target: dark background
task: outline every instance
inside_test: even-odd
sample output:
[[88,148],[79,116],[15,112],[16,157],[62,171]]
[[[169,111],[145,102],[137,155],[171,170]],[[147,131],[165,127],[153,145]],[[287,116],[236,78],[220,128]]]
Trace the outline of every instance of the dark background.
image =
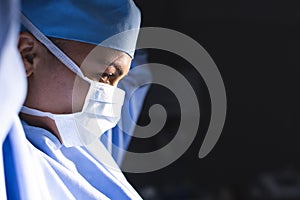
[[[145,199],[205,199],[209,200],[254,199],[300,199],[300,174],[299,97],[298,93],[300,69],[299,53],[300,41],[300,1],[258,0],[210,0],[205,1],[153,0],[149,1],[137,0],[136,2],[143,14],[142,26],[147,27],[151,26],[169,28],[186,34],[202,45],[214,60],[222,76],[226,89],[228,103],[226,121],[221,137],[211,153],[203,159],[198,159],[198,153],[208,126],[210,114],[210,101],[206,86],[201,77],[187,62],[178,56],[164,51],[149,49],[149,62],[155,62],[165,64],[175,68],[187,77],[197,93],[200,102],[201,118],[199,131],[195,140],[186,153],[169,166],[158,171],[140,174],[126,174],[129,180],[137,189]],[[149,139],[133,139],[128,150],[144,152],[159,148],[167,144],[173,137],[170,132],[175,134],[180,117],[178,102],[172,93],[168,89],[154,84],[148,93],[142,113],[139,120],[140,125],[149,123],[148,111],[150,106],[157,103],[162,104],[168,112],[168,117],[166,125],[160,133]]]

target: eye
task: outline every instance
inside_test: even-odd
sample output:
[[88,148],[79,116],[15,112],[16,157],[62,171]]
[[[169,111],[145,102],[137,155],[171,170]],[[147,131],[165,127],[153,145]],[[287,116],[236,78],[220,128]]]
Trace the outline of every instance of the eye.
[[109,77],[113,77],[117,76],[113,73],[109,73],[103,72],[104,73],[99,73],[99,76],[103,78],[106,77],[111,78]]
[[108,82],[114,80],[114,78],[117,76],[113,73],[109,73],[103,72],[104,73],[100,73],[96,74],[98,75],[98,80],[101,82]]

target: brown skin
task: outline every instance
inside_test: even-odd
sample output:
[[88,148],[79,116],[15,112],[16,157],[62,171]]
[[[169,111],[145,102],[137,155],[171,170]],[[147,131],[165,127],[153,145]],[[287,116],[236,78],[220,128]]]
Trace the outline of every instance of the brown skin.
[[[26,72],[28,83],[28,93],[24,104],[28,107],[56,114],[66,114],[81,111],[89,85],[88,83],[79,78],[53,55],[33,36],[27,32],[22,32],[19,36],[18,48],[22,58]],[[128,73],[131,61],[131,57],[126,53],[108,48],[98,46],[96,50],[92,50],[96,47],[95,45],[62,39],[53,39],[51,40],[74,61],[77,65],[81,67],[82,72],[90,79],[116,86],[121,79]],[[44,128],[51,132],[61,141],[59,133],[53,120],[47,117],[38,117],[20,113],[21,118],[31,125]],[[112,73],[111,77],[105,76]],[[92,51],[94,53],[88,54]],[[88,56],[87,60],[84,59]]]

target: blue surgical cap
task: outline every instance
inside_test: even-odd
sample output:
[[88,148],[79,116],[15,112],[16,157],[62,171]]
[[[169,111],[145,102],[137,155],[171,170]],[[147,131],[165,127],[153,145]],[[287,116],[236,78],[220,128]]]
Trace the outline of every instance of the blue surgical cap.
[[[58,0],[22,0],[22,12],[45,36],[76,41],[97,45],[99,45],[122,51],[128,53],[132,58],[134,53],[134,52],[141,20],[141,13],[132,0]],[[112,39],[108,39],[116,34],[120,35]],[[123,32],[128,32],[128,34],[119,34]]]

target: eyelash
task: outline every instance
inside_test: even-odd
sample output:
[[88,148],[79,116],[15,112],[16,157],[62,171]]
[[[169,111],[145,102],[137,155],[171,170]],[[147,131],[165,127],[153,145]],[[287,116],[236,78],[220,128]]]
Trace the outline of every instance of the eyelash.
[[115,77],[116,75],[112,73],[107,73],[103,72],[105,73],[97,73],[97,77],[101,78],[102,77],[110,77],[108,78],[112,77]]

